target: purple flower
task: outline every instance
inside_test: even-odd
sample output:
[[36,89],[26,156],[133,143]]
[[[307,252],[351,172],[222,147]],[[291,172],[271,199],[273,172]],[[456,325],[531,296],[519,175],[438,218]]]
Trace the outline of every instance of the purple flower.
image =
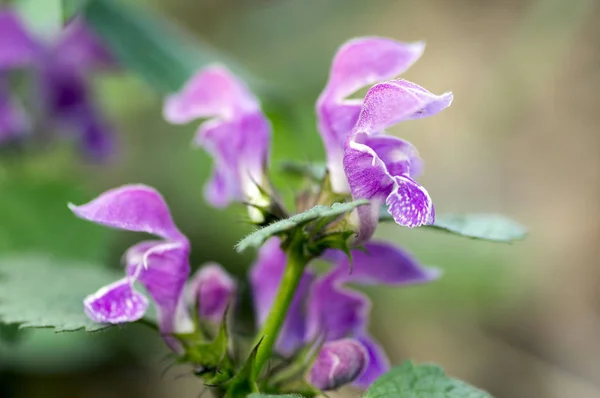
[[369,37],[352,40],[341,47],[334,59],[328,83],[317,103],[318,126],[327,150],[327,162],[332,188],[336,193],[351,193],[355,199],[371,199],[371,206],[364,206],[357,210],[358,218],[358,241],[364,242],[373,234],[378,220],[380,206],[385,202],[397,223],[411,227],[433,222],[434,210],[427,191],[414,181],[421,168],[421,161],[415,148],[407,142],[382,133],[385,129],[400,121],[430,116],[449,106],[452,100],[452,93],[436,96],[415,84],[402,80],[398,80],[380,84],[371,88],[364,100],[348,98],[354,92],[368,85],[394,77],[408,69],[421,55],[424,49],[424,42],[408,44],[383,38]]
[[[205,195],[208,202],[217,207],[227,206],[231,201],[247,202],[255,206],[265,206],[269,203],[259,188],[267,189],[265,181],[265,170],[268,160],[271,131],[270,124],[261,111],[258,101],[241,81],[234,77],[224,66],[213,66],[203,69],[193,76],[181,91],[166,98],[164,109],[164,118],[171,123],[183,124],[199,118],[209,118],[200,125],[194,141],[206,150],[213,158],[215,166],[212,177],[205,187]],[[261,221],[258,215],[254,213],[256,221]]]
[[145,297],[134,289],[134,282],[139,281],[152,297],[157,309],[158,325],[172,347],[168,335],[174,333],[186,333],[194,330],[185,302],[184,288],[190,269],[188,256],[190,249],[188,240],[175,226],[166,203],[160,194],[152,188],[142,185],[129,185],[109,190],[90,202],[79,207],[69,203],[69,208],[79,217],[109,227],[131,231],[144,232],[160,237],[162,240],[151,240],[140,242],[129,249],[125,254],[126,272],[125,277],[101,289],[85,298],[84,303],[85,313],[96,322],[115,324],[139,320],[145,313],[148,303]]
[[[284,355],[289,355],[302,346],[320,338],[326,341],[335,341],[346,338],[351,338],[360,342],[365,348],[369,357],[369,362],[364,373],[353,383],[360,387],[366,387],[389,367],[388,359],[380,346],[368,333],[370,302],[366,296],[345,286],[348,282],[366,285],[379,284],[399,286],[423,283],[436,279],[440,274],[438,270],[425,268],[419,265],[414,258],[402,250],[388,243],[369,242],[364,245],[366,250],[352,250],[353,263],[351,268],[348,259],[342,251],[327,251],[322,258],[333,263],[333,268],[326,274],[317,278],[310,269],[306,270],[287,315],[277,343],[277,351]],[[260,249],[258,258],[251,271],[250,277],[258,323],[262,325],[273,302],[286,262],[285,254],[279,247],[280,242],[278,238],[272,238]]]
[[364,241],[372,235],[377,224],[381,205],[385,203],[390,213],[398,224],[410,227],[433,223],[435,214],[433,204],[427,191],[413,179],[421,168],[416,149],[409,143],[398,138],[381,134],[383,130],[403,120],[425,117],[436,113],[450,105],[452,98],[452,93],[437,96],[414,84],[403,80],[397,80],[375,85],[368,91],[358,121],[345,142],[343,163],[352,195],[356,199],[369,199],[372,204],[357,210],[359,221],[358,241]]
[[369,356],[367,351],[363,345],[358,341],[353,339],[342,339],[324,343],[313,364],[308,375],[308,379],[311,384],[323,391],[332,390],[355,381],[363,374],[369,363]]
[[347,98],[359,89],[378,82],[392,78],[404,72],[415,62],[420,58],[425,46],[423,42],[409,43],[402,43],[390,39],[374,37],[365,37],[351,40],[341,46],[334,58],[331,69],[328,83],[321,94],[316,105],[319,130],[326,148],[327,162],[331,184],[335,193],[350,193],[344,172],[342,162],[345,141],[356,123],[363,104],[362,99]]
[[[112,132],[95,106],[87,80],[88,73],[93,70],[111,68],[114,64],[113,60],[95,36],[88,31],[80,20],[75,19],[66,26],[59,36],[48,41],[36,38],[29,33],[13,11],[6,8],[0,10],[0,81],[12,69],[31,68],[36,85],[35,100],[39,100],[41,111],[44,117],[44,127],[51,127],[77,136],[84,153],[95,159],[102,159],[111,153],[113,145]],[[28,126],[18,107],[14,105],[6,106],[2,98],[7,96],[6,87],[0,83],[0,129],[0,140],[22,134]]]
[[199,317],[215,324],[220,323],[223,319],[225,312],[232,301],[235,295],[237,288],[236,283],[226,271],[219,265],[215,263],[209,263],[201,267],[192,278],[188,284],[187,288],[192,302],[197,302],[198,305]]
[[29,122],[22,107],[12,99],[0,80],[0,142],[2,142],[19,136],[26,132],[29,127]]

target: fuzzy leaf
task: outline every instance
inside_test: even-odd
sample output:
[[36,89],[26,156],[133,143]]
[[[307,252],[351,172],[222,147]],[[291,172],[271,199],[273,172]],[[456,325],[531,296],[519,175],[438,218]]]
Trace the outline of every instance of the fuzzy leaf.
[[353,210],[358,207],[370,203],[366,200],[358,200],[353,202],[343,203],[335,203],[329,206],[318,205],[306,211],[276,222],[255,231],[244,238],[236,246],[236,251],[241,252],[250,247],[259,247],[267,240],[273,236],[281,234],[303,226],[313,221],[325,218],[337,217]]
[[[207,343],[203,342],[194,344],[189,347],[180,361],[184,363],[190,362],[197,366],[195,373],[205,379],[208,385],[219,385],[231,378],[233,374],[232,364],[227,352],[228,344],[228,335],[225,317],[213,341]],[[196,337],[193,334],[191,338]]]
[[389,371],[375,381],[368,390],[364,398],[396,398],[400,397],[405,398],[492,398],[489,394],[458,380],[448,377],[440,366],[432,365],[416,365],[408,361]]
[[500,242],[509,242],[524,239],[527,233],[526,228],[515,221],[505,216],[498,214],[449,214],[436,217],[435,224],[425,228],[431,228],[475,239],[479,239]]
[[262,341],[261,339],[254,347],[246,360],[234,377],[227,382],[225,398],[234,398],[246,396],[253,391],[257,391],[257,385],[252,379],[252,375],[254,371],[257,352]]
[[[498,242],[509,242],[524,239],[527,234],[526,228],[517,222],[501,214],[445,214],[437,216],[433,225],[427,225],[420,228],[434,229],[469,238]],[[383,207],[380,213],[380,221],[393,221],[392,216]]]
[[187,80],[200,68],[214,62],[224,63],[236,74],[250,84],[255,83],[257,79],[252,76],[228,57],[207,44],[194,39],[172,22],[144,7],[120,0],[90,0],[83,10],[83,16],[121,63],[126,67],[139,74],[156,89],[164,93],[173,92],[180,89]]
[[0,322],[10,324],[17,323],[22,327],[45,328],[50,327],[59,332],[83,329],[90,332],[105,329],[109,325],[93,323],[84,313],[82,300],[89,294],[94,292],[102,286],[122,277],[122,273],[118,274],[99,266],[93,266],[76,262],[65,263],[60,260],[42,254],[38,255],[0,257]]

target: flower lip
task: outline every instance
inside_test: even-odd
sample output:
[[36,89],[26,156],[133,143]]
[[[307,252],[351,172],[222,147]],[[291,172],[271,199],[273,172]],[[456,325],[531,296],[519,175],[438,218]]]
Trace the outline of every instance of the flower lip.
[[146,297],[133,289],[132,282],[129,278],[124,278],[102,288],[84,299],[84,309],[89,318],[98,323],[107,323],[116,324],[128,322],[133,322],[142,318],[148,305]]

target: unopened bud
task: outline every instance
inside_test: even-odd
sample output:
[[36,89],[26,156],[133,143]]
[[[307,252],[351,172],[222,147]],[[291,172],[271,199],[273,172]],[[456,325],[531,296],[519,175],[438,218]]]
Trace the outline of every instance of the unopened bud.
[[211,263],[201,267],[197,272],[191,282],[190,286],[192,299],[197,301],[200,318],[213,323],[220,323],[228,306],[236,293],[236,283],[226,271],[219,265],[215,263]]
[[317,388],[324,391],[336,389],[344,385],[352,382],[362,375],[368,365],[369,357],[367,350],[359,341],[352,339],[342,339],[324,343],[308,375],[308,381]]

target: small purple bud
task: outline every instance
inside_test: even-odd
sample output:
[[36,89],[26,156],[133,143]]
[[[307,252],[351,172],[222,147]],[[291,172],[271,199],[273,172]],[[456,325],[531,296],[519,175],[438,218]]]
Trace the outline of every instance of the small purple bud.
[[236,291],[236,283],[226,271],[219,265],[215,263],[211,263],[201,267],[197,272],[191,282],[189,287],[193,300],[198,300],[199,315],[201,319],[207,320],[213,323],[220,323],[222,320],[227,308],[234,296]]
[[369,356],[365,347],[358,341],[354,339],[342,339],[324,343],[309,373],[308,378],[309,382],[319,389],[324,391],[336,389],[344,385],[352,382],[359,378],[367,368],[369,361]]

